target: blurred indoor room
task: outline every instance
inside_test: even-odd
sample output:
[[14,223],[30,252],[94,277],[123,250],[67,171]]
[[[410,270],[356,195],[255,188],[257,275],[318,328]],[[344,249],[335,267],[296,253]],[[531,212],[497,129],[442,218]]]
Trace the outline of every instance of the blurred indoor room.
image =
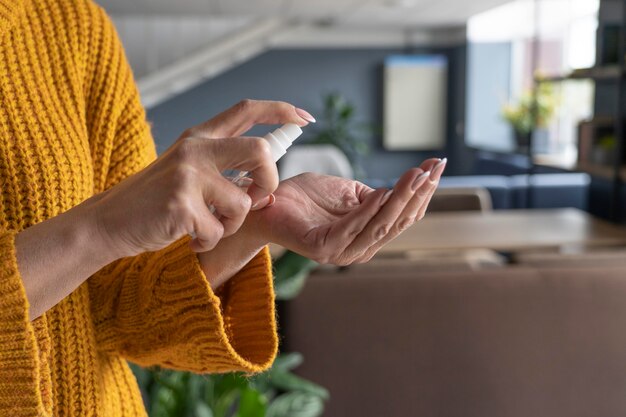
[[[273,248],[281,339],[280,357],[268,377],[254,377],[235,389],[219,378],[203,386],[213,413],[175,414],[170,403],[202,401],[202,394],[188,394],[191,382],[169,373],[166,382],[142,370],[150,415],[393,416],[622,416],[626,411],[626,263],[626,208],[624,126],[625,86],[623,0],[335,0],[331,1],[267,0],[251,2],[236,0],[135,1],[99,0],[115,22],[134,71],[159,150],[165,150],[180,132],[244,98],[283,100],[308,109],[318,120],[278,164],[282,180],[306,171],[355,178],[372,187],[392,187],[402,172],[428,158],[448,158],[448,167],[424,219],[383,248],[369,263],[336,268],[316,264],[275,244]],[[229,392],[230,411],[216,412],[222,390]],[[248,401],[262,403],[260,414],[247,413]]]
[[[0,254],[0,328],[0,416],[50,415],[141,416],[160,417],[626,417],[626,0],[40,0],[0,0]],[[74,213],[98,213],[95,233],[76,241],[74,249],[58,246],[54,225],[66,218],[66,229],[84,224],[70,219]],[[200,205],[181,198],[191,177],[205,182]],[[168,215],[193,206],[215,229],[203,229],[199,218]],[[101,241],[114,256],[79,250]],[[55,270],[80,251],[82,263]],[[43,276],[62,277],[38,293]],[[26,137],[50,147],[22,146]],[[178,218],[184,226],[161,222],[160,218]],[[28,253],[40,254],[27,264]],[[57,171],[43,169],[49,161]]]

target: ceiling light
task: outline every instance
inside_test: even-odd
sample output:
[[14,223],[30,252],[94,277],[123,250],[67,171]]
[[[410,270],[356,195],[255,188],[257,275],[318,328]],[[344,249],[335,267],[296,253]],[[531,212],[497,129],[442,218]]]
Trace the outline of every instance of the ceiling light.
[[417,5],[418,1],[419,0],[387,0],[386,3],[389,7],[396,8],[411,8]]

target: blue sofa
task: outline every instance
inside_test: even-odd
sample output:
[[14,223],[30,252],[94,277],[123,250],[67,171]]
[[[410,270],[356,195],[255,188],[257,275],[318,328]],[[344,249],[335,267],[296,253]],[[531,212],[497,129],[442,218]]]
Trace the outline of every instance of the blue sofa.
[[[586,173],[556,173],[554,174],[546,174],[499,176],[487,175],[448,177],[442,177],[440,188],[484,187],[489,191],[492,198],[494,209],[504,209],[527,208],[553,208],[572,207],[587,210],[588,206],[590,178]],[[529,205],[528,200],[529,196],[531,200]]]
[[[491,175],[445,176],[441,179],[440,188],[468,188],[481,187],[487,189],[491,196],[494,209],[550,208],[574,207],[583,210],[587,210],[589,203],[589,191],[591,179],[589,175],[584,173],[541,173],[532,175],[521,174],[515,175]],[[392,187],[395,181],[368,180],[367,184],[373,187]],[[529,195],[531,200],[529,205]]]

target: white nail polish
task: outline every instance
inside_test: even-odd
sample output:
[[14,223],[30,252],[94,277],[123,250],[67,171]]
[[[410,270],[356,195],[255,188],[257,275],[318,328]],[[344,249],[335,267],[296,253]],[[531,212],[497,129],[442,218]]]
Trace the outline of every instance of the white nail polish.
[[380,203],[381,206],[385,204],[390,198],[393,193],[393,189],[389,190],[383,195],[383,196]]

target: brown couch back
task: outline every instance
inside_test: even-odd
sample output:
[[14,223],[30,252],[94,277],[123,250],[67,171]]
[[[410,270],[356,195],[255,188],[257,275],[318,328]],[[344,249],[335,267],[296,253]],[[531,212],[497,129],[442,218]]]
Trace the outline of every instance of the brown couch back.
[[567,270],[559,269],[502,268],[483,272],[433,273],[406,272],[381,274],[325,272],[311,276],[302,295],[287,305],[282,317],[286,350],[303,352],[305,360],[299,373],[329,388],[331,396],[325,416],[336,417],[354,416],[527,417],[626,416],[626,277],[624,268]]
[[456,211],[488,211],[492,210],[492,201],[488,190],[484,188],[476,187],[474,188],[439,188],[435,193],[428,207],[429,212]]

